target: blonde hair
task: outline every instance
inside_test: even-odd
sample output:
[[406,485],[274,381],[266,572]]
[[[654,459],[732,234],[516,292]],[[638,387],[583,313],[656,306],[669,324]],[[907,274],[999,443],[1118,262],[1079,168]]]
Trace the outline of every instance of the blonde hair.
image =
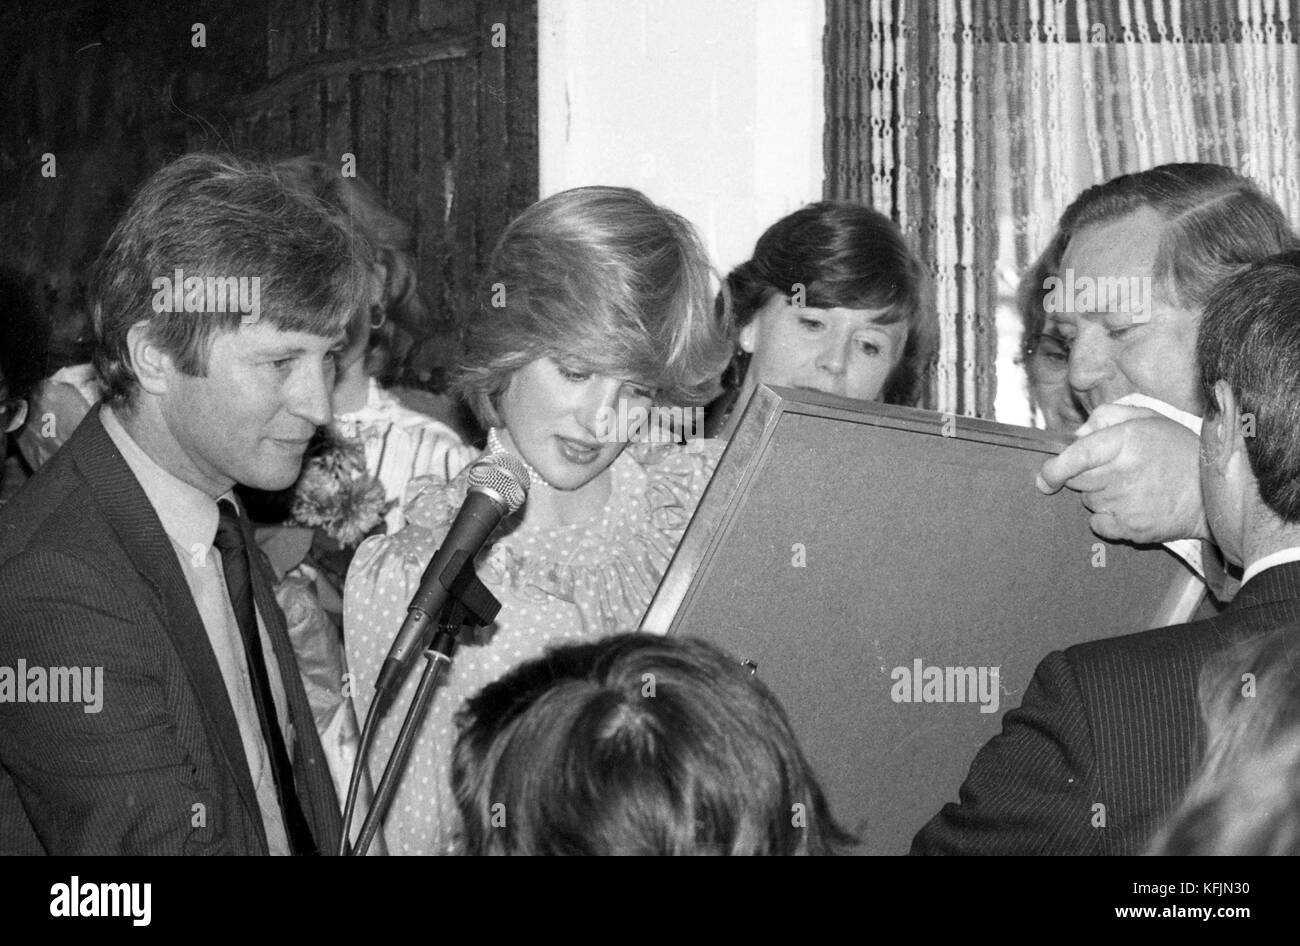
[[718,392],[718,378],[729,356],[728,327],[713,317],[711,269],[698,235],[687,220],[629,188],[594,186],[567,190],[534,204],[508,226],[494,250],[475,314],[464,329],[464,357],[452,383],[485,425],[499,426],[495,405],[514,372],[541,357],[551,357],[571,367],[647,385],[661,404],[702,405]]

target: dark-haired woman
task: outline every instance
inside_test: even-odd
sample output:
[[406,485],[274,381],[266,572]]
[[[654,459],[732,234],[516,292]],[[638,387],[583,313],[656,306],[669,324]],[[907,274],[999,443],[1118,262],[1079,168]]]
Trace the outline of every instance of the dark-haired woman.
[[930,302],[925,268],[910,249],[897,226],[884,215],[855,203],[824,201],[808,205],[773,224],[759,239],[751,259],[734,269],[725,282],[736,330],[736,353],[724,379],[725,393],[710,408],[706,432],[727,437],[754,388],[762,384],[808,389],[856,399],[914,406],[920,398],[929,364],[937,344],[937,322]]

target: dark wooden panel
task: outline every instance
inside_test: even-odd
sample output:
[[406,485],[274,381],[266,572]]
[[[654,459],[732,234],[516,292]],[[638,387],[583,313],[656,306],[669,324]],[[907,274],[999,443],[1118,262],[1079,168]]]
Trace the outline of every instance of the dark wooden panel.
[[[88,271],[133,192],[159,166],[187,150],[243,147],[250,141],[244,117],[225,112],[219,105],[266,81],[268,12],[266,0],[217,5],[203,0],[67,0],[61,3],[25,2],[0,4],[0,233],[0,277],[8,301],[0,316],[0,348],[13,384],[26,385],[64,365],[87,359]],[[199,22],[206,28],[206,47],[193,47],[191,26]],[[43,155],[55,157],[57,175],[42,177]]]
[[[448,160],[452,170],[446,199],[451,207],[452,279],[453,304],[461,309],[456,315],[471,311],[469,307],[474,296],[474,273],[480,263],[486,260],[487,252],[482,220],[479,215],[482,191],[474,184],[484,176],[480,163],[478,134],[479,116],[475,106],[480,81],[476,60],[471,60],[457,68],[448,70],[446,89],[451,100]],[[467,101],[472,107],[463,107]]]
[[272,79],[287,69],[292,63],[292,51],[294,32],[297,28],[295,4],[287,0],[269,4],[266,42],[267,56],[267,76]]
[[351,11],[354,5],[352,0],[324,0],[323,14],[324,20],[323,48],[330,50],[342,49],[351,46],[353,42],[352,31],[352,18]]
[[389,145],[384,133],[387,120],[385,113],[385,75],[378,73],[368,72],[361,75],[354,106],[356,136],[357,172],[381,194],[385,192],[387,184],[387,165]]
[[[486,152],[498,142],[504,143],[509,140],[507,104],[512,50],[509,44],[508,15],[496,4],[488,7],[474,39],[480,54],[476,57],[477,129],[476,152],[481,172],[478,179],[476,221],[479,227],[480,253],[490,252],[491,245],[506,223],[509,169],[505,162],[488,160]],[[493,46],[489,40],[497,22],[506,27],[506,47]]]
[[[316,151],[337,162],[348,151],[356,155],[358,171],[415,231],[419,281],[435,319],[454,321],[473,311],[476,283],[500,230],[537,196],[537,5],[529,0],[257,0],[229,6],[179,0],[160,6],[150,0],[81,0],[37,18],[35,4],[0,9],[0,224],[11,237],[0,250],[0,264],[29,274],[56,265],[81,269],[93,258],[131,190],[157,166],[185,150],[224,149],[276,158]],[[39,178],[40,155],[48,150],[58,155],[59,179]],[[192,22],[206,23],[208,47],[197,51],[188,43]],[[508,28],[505,49],[489,44],[494,22]]]
[[289,110],[286,104],[270,112],[265,123],[265,140],[264,149],[267,155],[274,157],[279,157],[291,154],[295,151],[291,138],[291,131],[289,117]]
[[450,145],[448,106],[450,102],[443,65],[435,64],[419,77],[419,119],[417,148],[420,156],[419,217],[414,223],[421,271],[420,276],[426,300],[436,316],[451,320],[454,295],[450,270],[452,253],[448,232],[451,218],[450,193],[454,191],[452,179],[453,170],[448,158]]
[[413,70],[387,76],[388,102],[386,113],[389,117],[388,142],[388,185],[385,193],[391,209],[414,227],[418,224],[417,217],[418,193],[420,189],[420,156],[417,144],[421,116],[417,113],[415,87],[419,77]]
[[355,39],[358,45],[373,44],[387,37],[387,0],[357,0],[352,4],[355,20]]
[[[320,97],[320,81],[305,84],[291,94],[290,114],[291,118],[290,147],[294,152],[303,153],[315,152],[320,146],[323,138],[322,120]],[[323,40],[322,21],[323,15],[322,0],[296,0],[298,22],[296,26],[299,41],[295,49],[294,62],[313,59],[321,52]]]
[[444,30],[463,23],[466,19],[466,4],[457,0],[420,0],[419,20],[422,29],[435,30]]
[[301,50],[297,58],[310,58],[324,48],[324,11],[323,7],[326,0],[300,0],[301,6],[301,28],[303,39]]
[[512,9],[508,20],[509,35],[516,38],[505,59],[506,97],[506,129],[507,143],[505,158],[509,181],[507,208],[509,217],[538,199],[538,180],[536,158],[539,149],[538,132],[538,58],[536,5],[530,3],[517,5]]
[[325,139],[324,150],[333,160],[341,160],[343,153],[353,152],[351,82],[344,76],[323,81],[324,97],[325,102],[322,120],[325,126]]

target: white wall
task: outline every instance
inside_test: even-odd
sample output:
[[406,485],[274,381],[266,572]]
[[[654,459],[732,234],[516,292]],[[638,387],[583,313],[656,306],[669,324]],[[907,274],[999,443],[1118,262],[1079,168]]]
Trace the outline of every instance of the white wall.
[[758,235],[779,217],[822,195],[823,81],[822,60],[823,2],[814,0],[539,0],[540,190],[542,197],[581,184],[633,186],[691,220],[699,229],[716,263],[724,272],[749,257]]

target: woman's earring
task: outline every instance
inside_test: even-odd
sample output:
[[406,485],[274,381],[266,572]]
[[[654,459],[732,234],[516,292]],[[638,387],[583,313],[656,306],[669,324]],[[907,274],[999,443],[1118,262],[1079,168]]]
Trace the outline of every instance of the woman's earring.
[[371,306],[369,326],[372,331],[377,330],[385,324],[387,317],[386,309],[382,305],[376,304]]

